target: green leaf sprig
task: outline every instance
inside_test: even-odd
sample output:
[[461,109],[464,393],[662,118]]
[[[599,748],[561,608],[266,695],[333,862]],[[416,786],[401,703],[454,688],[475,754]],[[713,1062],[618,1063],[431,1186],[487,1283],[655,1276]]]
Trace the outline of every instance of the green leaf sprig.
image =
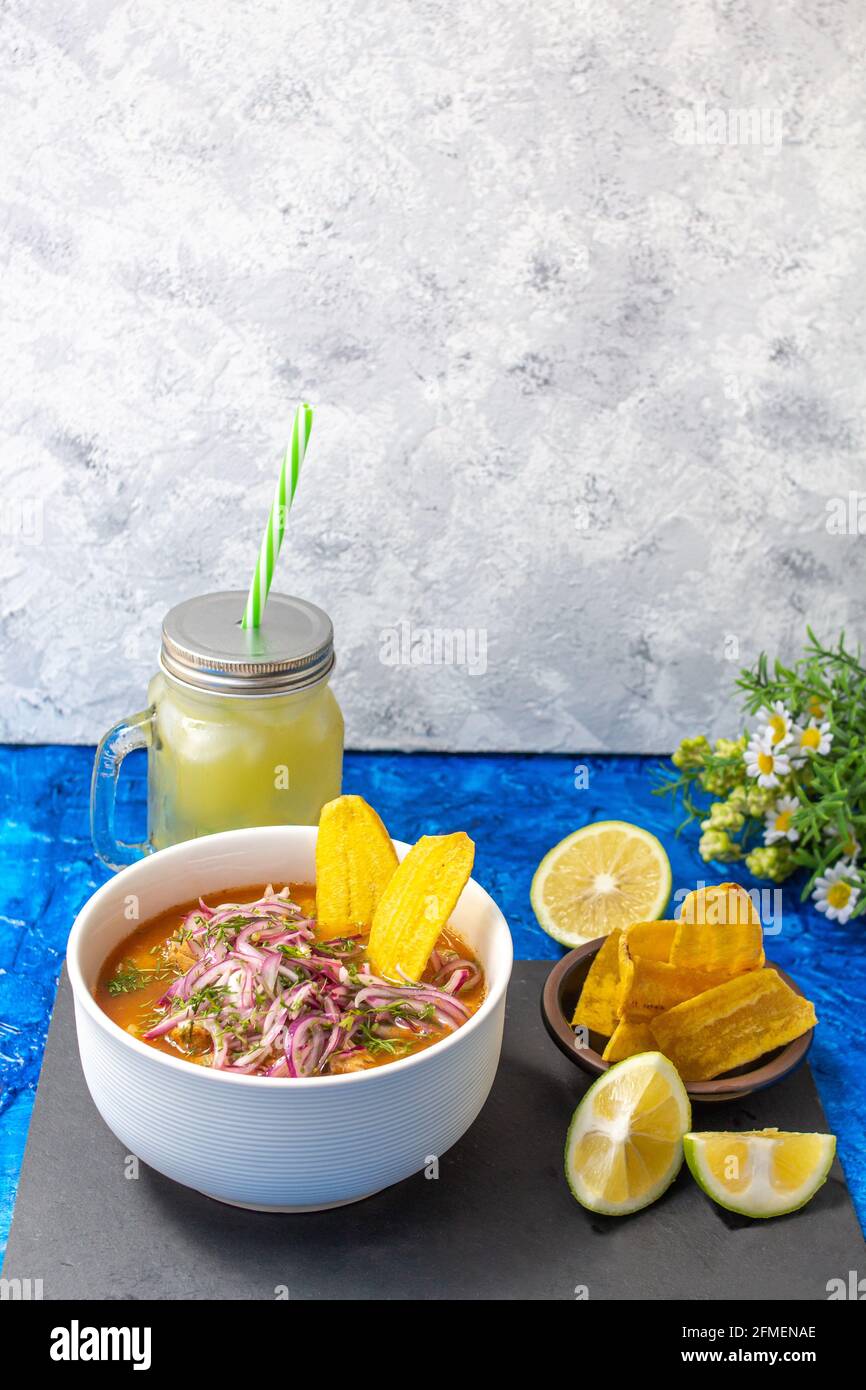
[[[800,869],[805,871],[802,899],[814,892],[819,879],[841,864],[845,882],[857,899],[850,916],[855,917],[866,911],[866,877],[861,862],[861,846],[866,846],[866,672],[859,647],[851,651],[842,632],[834,645],[824,645],[809,626],[803,657],[789,666],[762,653],[754,667],[742,669],[736,683],[751,723],[779,703],[802,727],[811,722],[827,729],[829,749],[810,754],[800,766],[792,765],[774,788],[760,786],[746,771],[747,730],[734,740],[718,739],[713,746],[704,735],[683,740],[673,756],[674,771],[664,764],[659,770],[654,794],[670,796],[685,812],[676,834],[695,821],[701,821],[701,857],[722,862],[742,860],[755,876],[781,882]],[[783,797],[797,798],[788,822],[795,835],[776,843],[765,843],[766,820]]]

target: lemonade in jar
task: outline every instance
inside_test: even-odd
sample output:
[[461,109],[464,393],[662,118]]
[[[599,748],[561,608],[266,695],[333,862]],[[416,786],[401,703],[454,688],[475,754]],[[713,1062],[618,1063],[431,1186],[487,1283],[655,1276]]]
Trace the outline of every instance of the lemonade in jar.
[[[328,681],[335,662],[331,620],[319,607],[300,599],[272,592],[260,627],[242,628],[245,594],[233,591],[195,597],[174,607],[164,618],[159,669],[149,684],[147,709],[114,726],[101,741],[95,761],[91,798],[91,819],[94,848],[103,861],[114,869],[170,844],[227,829],[276,824],[316,824],[323,804],[341,794],[343,718]],[[114,830],[115,792],[121,759],[136,747],[148,752],[148,839],[134,845],[117,840]]]

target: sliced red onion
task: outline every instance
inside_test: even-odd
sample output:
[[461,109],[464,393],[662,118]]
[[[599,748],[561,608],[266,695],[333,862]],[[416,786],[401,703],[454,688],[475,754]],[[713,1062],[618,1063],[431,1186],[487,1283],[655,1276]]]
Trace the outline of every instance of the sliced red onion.
[[337,984],[341,983],[340,972],[345,968],[335,959],[313,955],[297,962],[305,967],[316,968]]
[[264,952],[260,974],[262,983],[265,990],[270,996],[276,992],[281,962],[281,957],[275,952]]
[[355,997],[355,1005],[366,1003],[378,1008],[387,1003],[399,1003],[411,1008],[420,1013],[426,1006],[431,1005],[444,1012],[454,1023],[459,1024],[469,1017],[469,1010],[463,1003],[444,991],[425,985],[406,987],[374,984],[362,989]]
[[297,1077],[308,1076],[313,1074],[323,1051],[325,1043],[323,1022],[320,1017],[308,1015],[293,1022],[286,1030],[284,1046],[290,1075]]
[[335,1025],[331,1029],[327,1042],[319,1060],[318,1067],[319,1072],[324,1070],[332,1054],[340,1050],[345,1039],[345,1035],[343,1030]]
[[[193,990],[193,986],[201,989],[221,972],[221,960],[215,966],[209,952],[204,958],[191,968],[183,975],[171,983],[158,1003],[158,1007],[163,1007],[164,1001],[178,997],[184,999],[188,999]],[[225,950],[223,946],[222,959],[225,955]]]
[[197,1018],[196,1022],[206,1029],[211,1035],[214,1043],[214,1051],[211,1065],[217,1069],[222,1069],[226,1065],[228,1054],[228,1035],[220,1026],[217,1020],[212,1017],[205,1016]]
[[[475,963],[467,959],[462,959],[455,956],[444,963],[438,972],[434,973],[433,984],[438,988],[442,988],[454,994],[464,987],[472,988],[480,981],[481,975],[480,970]],[[459,972],[463,975],[461,982],[455,985],[453,976]]]
[[175,1013],[170,1014],[142,1035],[145,1040],[152,1040],[164,1036],[173,1030],[176,1026],[189,1020],[193,1014],[190,1006]]
[[307,980],[290,991],[286,992],[283,996],[284,1003],[293,1011],[300,1009],[305,1004],[309,1004],[316,993],[316,986],[315,981]]
[[[274,1000],[265,1018],[262,1031],[264,1035],[268,1035],[275,1036],[272,1032],[276,1023],[278,1032],[286,1021],[288,1011],[283,1001],[279,998]],[[281,1020],[277,1025],[277,1019]]]
[[188,935],[197,936],[203,933],[207,926],[211,914],[209,909],[206,915],[201,908],[196,908],[187,914],[182,921],[180,930]]
[[[190,969],[171,982],[156,1007],[166,1012],[144,1036],[150,1039],[161,1038],[183,1023],[199,1023],[212,1038],[211,1065],[237,1073],[302,1077],[326,1071],[333,1059],[363,1050],[365,1028],[382,1037],[426,1038],[431,1032],[420,1017],[430,1010],[440,1028],[451,1030],[463,1023],[471,1011],[455,995],[481,978],[475,962],[434,951],[430,963],[431,980],[419,983],[404,976],[404,983],[378,978],[364,961],[353,971],[344,964],[365,950],[363,938],[349,936],[318,946],[314,922],[288,901],[287,890],[276,896],[270,891],[254,904],[224,903],[214,909],[205,904],[184,919],[191,953],[197,957]],[[282,946],[297,949],[298,955],[283,953]]]
[[253,1063],[257,1063],[270,1052],[272,1042],[281,1031],[287,1018],[287,1010],[282,1009],[277,1016],[266,1033],[262,1036],[257,1045],[234,1060],[232,1064],[233,1068],[247,1067]]

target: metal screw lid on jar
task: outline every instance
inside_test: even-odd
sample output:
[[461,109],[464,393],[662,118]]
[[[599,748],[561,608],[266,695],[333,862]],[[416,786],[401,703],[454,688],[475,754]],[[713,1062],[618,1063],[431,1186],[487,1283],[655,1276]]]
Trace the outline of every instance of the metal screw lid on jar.
[[246,591],[229,591],[197,596],[172,608],[163,621],[160,663],[165,674],[204,691],[239,696],[262,696],[293,692],[325,680],[334,667],[333,628],[327,613],[303,599],[271,592],[260,629],[245,629],[240,626],[247,599]]

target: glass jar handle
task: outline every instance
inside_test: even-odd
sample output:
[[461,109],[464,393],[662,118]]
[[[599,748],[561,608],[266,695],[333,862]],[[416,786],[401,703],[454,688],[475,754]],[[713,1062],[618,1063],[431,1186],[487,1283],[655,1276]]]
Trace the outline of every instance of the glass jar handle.
[[91,834],[95,853],[109,868],[117,869],[137,861],[150,853],[152,848],[147,840],[136,843],[127,843],[116,838],[114,826],[117,783],[121,763],[127,754],[137,749],[150,747],[154,706],[118,723],[105,734],[97,749],[92,776],[90,806]]

